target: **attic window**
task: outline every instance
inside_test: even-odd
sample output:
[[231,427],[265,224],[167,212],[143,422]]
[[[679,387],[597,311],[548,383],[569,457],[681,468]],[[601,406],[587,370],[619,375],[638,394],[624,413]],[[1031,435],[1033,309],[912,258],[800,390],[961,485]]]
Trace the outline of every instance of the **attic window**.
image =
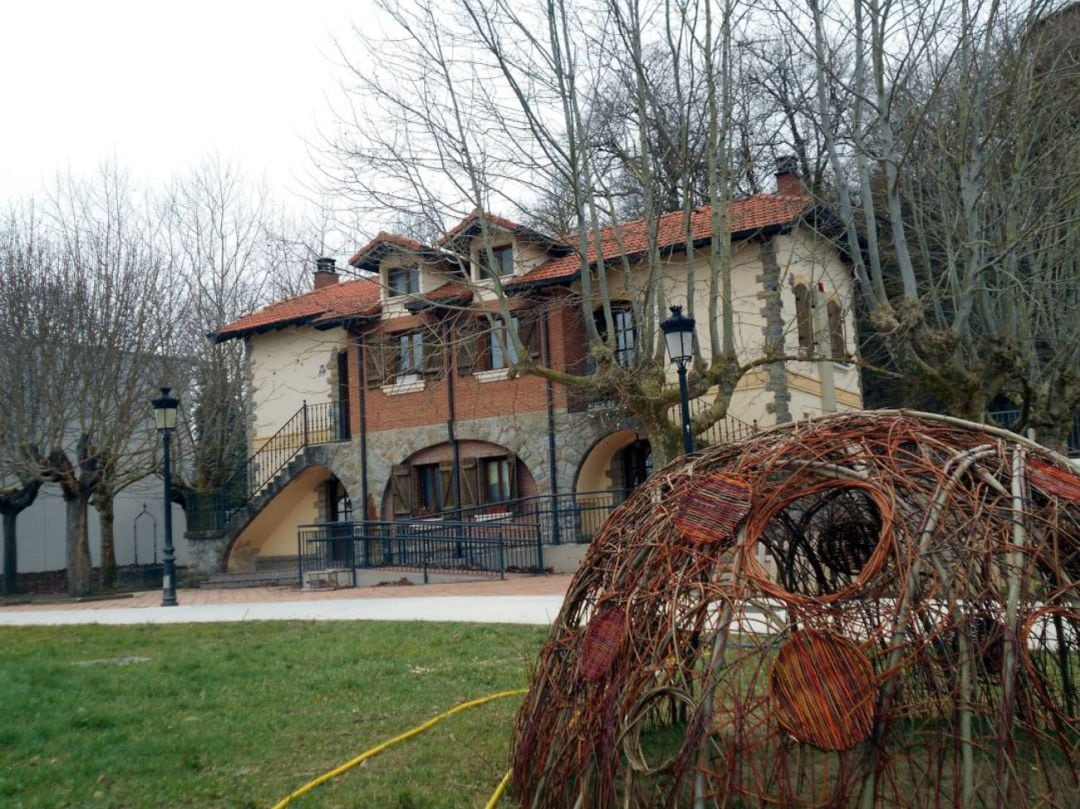
[[390,296],[415,295],[419,294],[419,273],[416,268],[395,268],[388,271],[388,287]]
[[501,277],[512,275],[514,271],[513,245],[506,245],[499,247],[492,247],[491,252],[494,259],[495,274],[490,270],[488,263],[489,258],[486,250],[482,251],[480,266],[480,275],[481,279],[493,277],[496,273]]

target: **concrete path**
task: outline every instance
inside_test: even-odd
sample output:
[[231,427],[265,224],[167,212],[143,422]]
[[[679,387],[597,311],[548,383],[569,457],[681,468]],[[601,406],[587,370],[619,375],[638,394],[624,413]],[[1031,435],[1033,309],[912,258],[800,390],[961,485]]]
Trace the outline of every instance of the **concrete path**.
[[410,620],[550,625],[560,609],[571,577],[566,576],[512,577],[504,581],[465,582],[452,584],[378,587],[304,593],[290,588],[255,588],[239,590],[181,590],[178,594],[179,607],[160,607],[160,591],[148,591],[131,598],[73,604],[28,604],[0,607],[0,626],[31,625],[185,623],[228,622],[263,620]]

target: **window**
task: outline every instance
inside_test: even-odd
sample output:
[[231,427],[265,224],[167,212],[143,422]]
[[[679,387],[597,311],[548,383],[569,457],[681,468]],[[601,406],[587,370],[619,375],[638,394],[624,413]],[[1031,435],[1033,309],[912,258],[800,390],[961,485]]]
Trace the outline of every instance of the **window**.
[[811,294],[806,284],[800,283],[794,286],[794,291],[796,311],[796,319],[799,355],[806,356],[812,353],[814,336],[812,319]]
[[412,295],[419,295],[419,271],[415,268],[395,268],[388,271],[388,292],[389,296]]
[[441,512],[442,500],[440,468],[439,464],[428,464],[414,467],[417,486],[417,514],[421,515]]
[[847,352],[842,309],[838,299],[832,297],[827,304],[827,310],[831,355],[835,361],[842,361],[847,357]]
[[511,499],[511,465],[508,457],[484,459],[482,463],[482,488],[485,503],[498,503],[505,502]]
[[599,308],[594,311],[594,319],[598,331],[602,340],[608,343],[613,352],[616,363],[623,368],[628,368],[633,365],[636,357],[636,330],[632,308],[626,303],[613,303],[612,308],[612,317],[614,329],[614,341],[608,341],[607,326],[603,310]]
[[[516,347],[511,336],[502,320],[497,320],[494,326],[488,334],[487,348],[488,370],[493,370],[505,368],[517,362],[518,358]],[[511,317],[511,326],[514,334],[518,333],[519,324],[517,317]]]
[[420,380],[424,371],[424,360],[423,335],[419,332],[397,335],[397,349],[395,361],[395,382],[400,383]]
[[501,277],[514,274],[514,266],[513,249],[512,245],[492,247],[492,251],[496,273],[492,273],[488,265],[488,255],[487,250],[481,250],[480,271],[480,279],[489,278],[496,274]]

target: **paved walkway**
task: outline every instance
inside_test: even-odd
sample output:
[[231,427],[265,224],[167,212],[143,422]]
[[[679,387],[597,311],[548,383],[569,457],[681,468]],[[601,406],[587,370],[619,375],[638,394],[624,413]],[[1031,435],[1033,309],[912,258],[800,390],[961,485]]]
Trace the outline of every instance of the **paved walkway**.
[[81,603],[25,604],[0,607],[0,626],[26,625],[178,623],[225,622],[260,620],[412,620],[496,623],[550,624],[560,610],[571,576],[515,576],[502,580],[423,585],[401,585],[309,592],[273,587],[212,590],[181,590],[178,594],[179,607],[161,608],[159,590],[137,593],[134,597]]

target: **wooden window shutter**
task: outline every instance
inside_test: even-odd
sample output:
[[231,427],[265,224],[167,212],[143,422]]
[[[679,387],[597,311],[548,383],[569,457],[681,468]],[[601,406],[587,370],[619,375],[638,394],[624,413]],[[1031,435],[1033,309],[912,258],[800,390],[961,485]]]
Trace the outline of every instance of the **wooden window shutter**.
[[541,353],[541,344],[539,322],[539,313],[534,310],[522,313],[519,320],[519,336],[529,355],[535,361],[539,360]]
[[832,299],[827,302],[827,311],[831,353],[833,358],[844,358],[847,354],[844,330],[843,313],[839,301]]
[[461,467],[461,490],[462,500],[461,507],[466,508],[474,506],[478,504],[477,492],[478,476],[478,466],[476,458],[467,458],[462,460]]
[[423,374],[429,378],[439,378],[442,374],[442,342],[435,331],[431,329],[424,332],[422,340],[423,362]]
[[366,360],[366,381],[369,388],[379,387],[384,384],[386,373],[385,343],[380,335],[370,334],[364,339],[364,353]]
[[455,509],[456,501],[454,488],[453,463],[449,461],[444,461],[439,464],[440,483],[441,495],[441,507],[443,511]]
[[809,354],[813,349],[814,332],[812,318],[811,300],[810,293],[806,285],[801,283],[794,286],[794,293],[796,308],[796,319],[799,353]]
[[459,342],[457,356],[458,374],[462,376],[471,375],[476,369],[478,358],[478,332],[475,321],[471,318],[462,320],[458,330],[458,338]]
[[404,516],[412,514],[413,484],[412,468],[408,465],[394,465],[392,469],[391,480],[393,513],[395,517]]

